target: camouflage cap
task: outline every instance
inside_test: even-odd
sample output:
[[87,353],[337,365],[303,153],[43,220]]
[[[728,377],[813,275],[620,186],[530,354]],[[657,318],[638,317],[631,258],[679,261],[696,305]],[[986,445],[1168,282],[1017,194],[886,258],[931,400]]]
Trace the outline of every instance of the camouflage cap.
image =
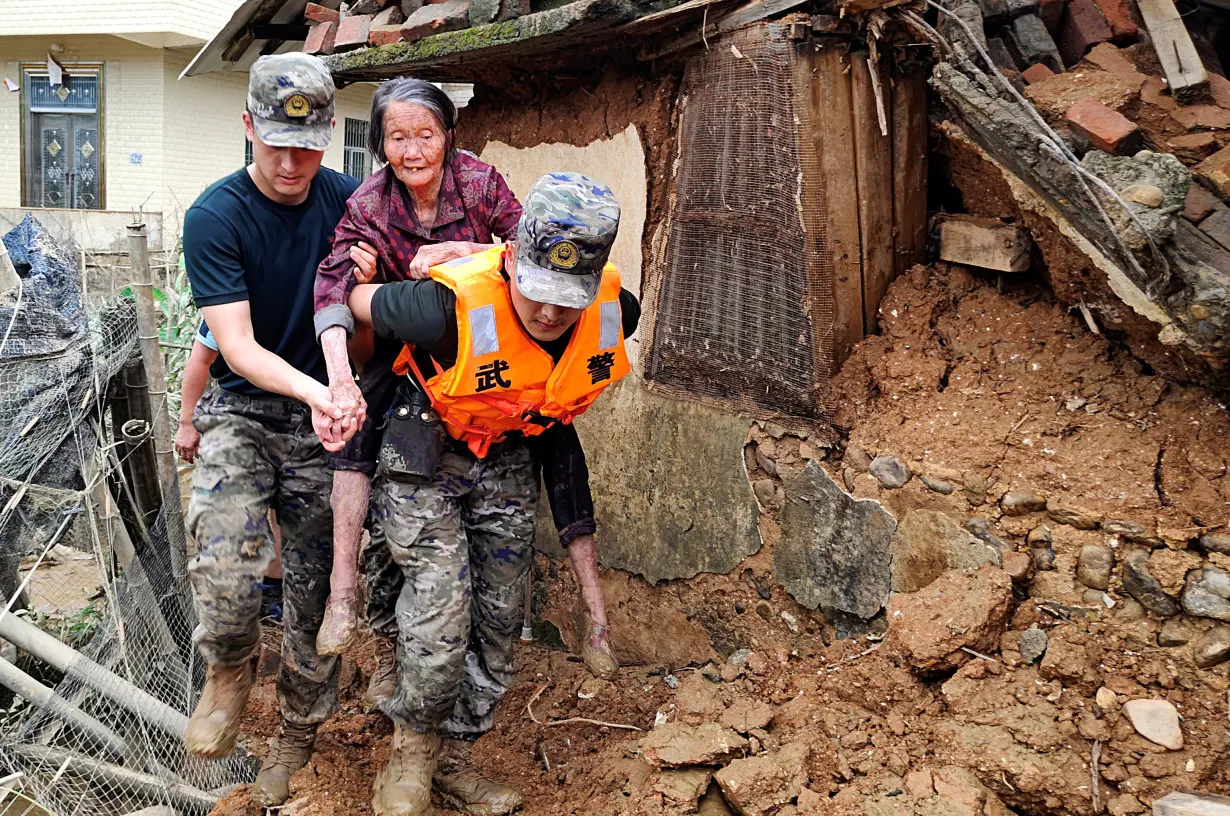
[[522,295],[534,301],[572,308],[586,308],[597,297],[601,276],[617,234],[620,216],[620,207],[611,190],[601,182],[578,173],[556,172],[542,176],[532,187],[525,200],[518,228],[515,282]]
[[251,68],[247,104],[255,132],[263,143],[276,147],[292,147],[323,151],[330,145],[333,126],[335,85],[328,69],[319,58],[298,52],[260,57]]

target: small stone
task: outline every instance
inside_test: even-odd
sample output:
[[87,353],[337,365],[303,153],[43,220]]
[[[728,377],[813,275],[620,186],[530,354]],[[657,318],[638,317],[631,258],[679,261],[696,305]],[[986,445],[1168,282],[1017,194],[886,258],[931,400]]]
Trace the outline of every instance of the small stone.
[[1159,646],[1166,647],[1175,647],[1184,645],[1191,641],[1194,635],[1192,628],[1181,618],[1175,617],[1164,622],[1159,632],[1157,640]]
[[927,474],[924,474],[919,477],[921,482],[929,489],[943,495],[951,495],[954,491],[954,485],[949,482],[936,478]]
[[1033,563],[1029,554],[1024,552],[1012,551],[1003,554],[1003,567],[1014,583],[1024,583],[1028,581],[1033,571]]
[[889,489],[900,489],[910,480],[911,476],[908,468],[898,457],[886,455],[876,456],[870,467],[870,473]]
[[1021,633],[1018,646],[1023,661],[1027,664],[1032,663],[1039,659],[1046,651],[1048,643],[1048,635],[1035,625]]
[[737,650],[729,655],[726,661],[729,664],[739,666],[746,665],[748,659],[753,652],[749,649],[744,648]]
[[1044,545],[1048,546],[1053,543],[1053,538],[1050,527],[1044,526],[1040,526],[1031,529],[1027,535],[1027,542],[1028,546],[1033,547]]
[[715,683],[723,682],[720,670],[716,666],[710,663],[703,666],[700,672],[703,677],[709,681]]
[[1199,546],[1207,552],[1213,552],[1225,554],[1230,554],[1230,535],[1224,534],[1205,534],[1198,539]]
[[720,672],[722,681],[728,683],[733,682],[743,675],[746,669],[741,665],[736,665],[728,663],[724,663],[721,668]]
[[981,541],[995,549],[1000,555],[1010,549],[992,530],[990,523],[985,519],[978,517],[970,517],[964,524],[965,529]]
[[768,601],[763,600],[759,600],[755,605],[754,609],[757,615],[758,615],[766,621],[772,619],[772,608]]
[[1026,490],[1011,490],[1004,494],[1000,501],[1000,506],[1005,515],[1014,516],[1019,516],[1044,510],[1047,505],[1046,498],[1032,491]]
[[1184,611],[1191,615],[1212,618],[1224,621],[1230,621],[1230,575],[1215,566],[1189,572],[1182,593],[1182,604]]
[[1106,597],[1104,591],[1096,589],[1086,589],[1082,594],[1082,599],[1085,603],[1090,604],[1103,605],[1103,598]]
[[1145,618],[1147,613],[1142,604],[1132,598],[1128,598],[1120,601],[1116,614],[1116,618],[1120,621],[1125,623],[1140,620]]
[[766,455],[762,447],[758,445],[755,447],[754,456],[759,467],[768,475],[775,478],[779,476],[776,463]]
[[762,507],[766,509],[777,509],[780,505],[777,484],[771,479],[759,479],[754,482],[752,486],[754,494]]
[[1142,550],[1138,550],[1129,554],[1122,562],[1121,579],[1125,590],[1148,610],[1164,618],[1168,618],[1178,614],[1179,609],[1175,601],[1164,592],[1159,582],[1148,572],[1148,553]]
[[1030,556],[1035,572],[1053,570],[1055,565],[1056,553],[1048,546],[1043,547],[1035,547],[1030,549]]
[[1090,530],[1098,527],[1098,519],[1089,512],[1073,506],[1066,505],[1055,499],[1051,499],[1046,502],[1046,509],[1051,519],[1060,524],[1065,524],[1080,529]]
[[1088,587],[1098,590],[1106,590],[1109,586],[1114,564],[1114,554],[1110,547],[1099,544],[1086,544],[1080,551],[1077,570],[1077,578],[1080,583]]
[[872,463],[872,458],[860,448],[853,446],[848,446],[845,451],[843,458],[843,464],[857,472],[869,472]]
[[1221,664],[1230,658],[1230,627],[1222,626],[1217,626],[1197,638],[1193,643],[1192,648],[1193,658],[1196,665],[1202,668],[1209,668]]
[[800,626],[796,617],[788,611],[784,610],[779,613],[779,616],[783,621],[791,633],[796,633],[800,632]]
[[971,470],[964,472],[962,479],[967,499],[972,506],[979,506],[985,503],[988,486],[987,477],[978,471]]
[[764,427],[765,432],[772,438],[776,440],[780,440],[788,433],[788,429],[781,425],[775,422],[767,422]]
[[1104,711],[1112,711],[1118,704],[1117,695],[1107,687],[1103,686],[1098,689],[1095,695],[1095,703]]
[[1107,812],[1112,816],[1134,816],[1132,815],[1146,812],[1145,806],[1134,796],[1130,794],[1121,794],[1110,799],[1107,803]]
[[745,604],[741,601],[735,601],[734,607],[736,614],[743,614],[746,610]]
[[1120,192],[1120,197],[1126,201],[1136,203],[1146,207],[1155,208],[1161,206],[1164,196],[1163,191],[1157,186],[1146,184],[1132,184]]
[[1124,712],[1135,730],[1143,737],[1170,750],[1181,750],[1183,746],[1183,737],[1179,722],[1178,713],[1173,704],[1165,700],[1147,699],[1135,699],[1127,702],[1124,706]]

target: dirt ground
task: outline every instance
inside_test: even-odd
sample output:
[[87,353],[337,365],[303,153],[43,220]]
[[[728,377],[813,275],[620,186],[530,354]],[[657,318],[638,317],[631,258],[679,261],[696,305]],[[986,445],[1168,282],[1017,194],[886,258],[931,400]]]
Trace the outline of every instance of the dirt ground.
[[[681,771],[667,771],[639,732],[583,723],[549,726],[550,721],[576,716],[648,730],[719,723],[743,746],[696,777],[702,791],[715,771],[748,814],[1144,814],[1156,798],[1180,788],[1230,795],[1229,663],[1197,668],[1194,646],[1218,621],[1183,614],[1164,621],[1132,599],[1117,567],[1104,591],[1077,582],[1077,558],[1087,545],[1107,546],[1118,562],[1142,549],[1162,592],[1177,597],[1188,569],[1224,566],[1227,556],[1202,548],[1197,537],[1225,526],[1230,490],[1225,407],[1206,392],[1165,381],[1058,305],[1041,281],[982,278],[948,266],[916,269],[894,283],[882,305],[882,334],[863,341],[834,383],[835,423],[849,439],[843,449],[813,450],[803,438],[751,434],[776,471],[817,459],[856,495],[877,499],[899,519],[918,508],[986,523],[1005,556],[1027,554],[1029,566],[1009,582],[998,569],[951,573],[917,594],[894,596],[886,633],[836,641],[824,617],[798,606],[771,580],[774,516],[767,510],[765,547],[730,574],[650,586],[626,575],[607,575],[617,632],[633,627],[679,642],[690,658],[627,668],[615,684],[592,679],[574,656],[540,643],[516,645],[519,680],[498,711],[496,728],[475,746],[481,768],[524,792],[530,816],[694,813],[696,796],[676,793]],[[369,814],[372,782],[387,756],[391,726],[381,714],[364,715],[358,705],[373,660],[369,642],[349,656],[343,674],[340,713],[323,727],[314,760],[292,781],[292,813]],[[1124,714],[1124,703],[1143,698],[1169,701],[1179,713],[1184,747],[1172,751],[1142,737]],[[259,755],[276,727],[276,698],[266,671],[245,715],[248,746]],[[545,616],[561,623],[574,591],[565,571],[543,561],[537,569]],[[867,473],[866,460],[884,453],[900,457],[917,477],[891,491]],[[1074,513],[1004,513],[999,502],[1006,491],[1035,491]],[[217,816],[256,815],[240,788],[215,809]],[[1047,634],[1045,653],[1031,662],[1022,643],[1033,628]],[[654,650],[641,636],[625,636],[620,652]],[[939,643],[940,662],[919,659],[920,643]],[[995,608],[978,617],[980,597]],[[671,618],[676,628],[643,625]]]

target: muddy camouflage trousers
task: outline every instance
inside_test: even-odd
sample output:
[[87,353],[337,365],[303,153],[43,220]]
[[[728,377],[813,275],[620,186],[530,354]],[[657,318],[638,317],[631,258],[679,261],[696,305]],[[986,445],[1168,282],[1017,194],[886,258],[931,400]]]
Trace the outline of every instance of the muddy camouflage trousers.
[[189,507],[188,527],[199,548],[189,570],[198,621],[193,639],[208,663],[235,664],[252,657],[259,644],[262,577],[275,551],[267,510],[274,508],[282,532],[283,606],[282,664],[277,683],[281,711],[286,722],[303,725],[320,724],[337,708],[338,657],[319,658],[314,647],[329,592],[332,551],[331,471],[327,467],[327,455],[312,429],[309,408],[294,400],[248,398],[213,387],[201,398],[193,422],[202,436]]
[[532,546],[538,492],[530,452],[524,444],[514,442],[493,448],[486,459],[476,459],[468,450],[450,444],[432,481],[423,485],[381,477],[376,484],[374,520],[403,579],[395,606],[398,642],[398,690],[382,707],[390,717],[420,732],[435,728],[445,736],[473,740],[492,727],[495,707],[513,682],[512,643],[519,630],[533,550]]

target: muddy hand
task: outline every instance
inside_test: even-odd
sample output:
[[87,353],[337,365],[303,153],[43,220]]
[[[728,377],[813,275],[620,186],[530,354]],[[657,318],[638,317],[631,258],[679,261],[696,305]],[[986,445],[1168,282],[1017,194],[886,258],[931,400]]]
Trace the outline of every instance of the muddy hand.
[[357,607],[357,600],[354,595],[341,595],[334,593],[328,598],[322,623],[317,635],[316,648],[318,655],[324,656],[341,654],[352,645],[357,634],[359,613]]

